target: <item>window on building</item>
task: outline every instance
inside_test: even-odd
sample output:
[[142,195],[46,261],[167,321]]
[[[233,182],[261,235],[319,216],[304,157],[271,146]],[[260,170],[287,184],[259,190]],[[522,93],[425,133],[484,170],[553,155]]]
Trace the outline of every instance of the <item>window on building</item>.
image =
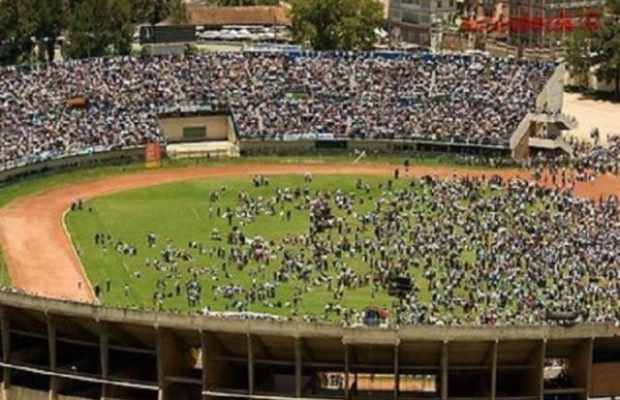
[[405,23],[416,25],[420,24],[420,19],[418,14],[416,13],[408,12],[404,12],[403,15],[402,21]]
[[194,140],[205,139],[206,137],[206,127],[202,126],[203,127],[184,127],[183,130],[183,139],[186,140]]

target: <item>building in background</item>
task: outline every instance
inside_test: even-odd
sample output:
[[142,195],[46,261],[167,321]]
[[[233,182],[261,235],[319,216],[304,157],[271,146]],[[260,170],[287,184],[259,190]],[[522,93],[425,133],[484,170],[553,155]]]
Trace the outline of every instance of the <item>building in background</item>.
[[524,47],[553,48],[562,47],[567,34],[579,27],[587,29],[595,29],[604,12],[605,0],[509,0],[508,42],[513,45]]
[[402,41],[430,47],[431,43],[432,32],[442,26],[447,26],[451,24],[456,13],[458,0],[390,0],[388,18],[388,24],[392,37],[398,41]]
[[186,4],[186,15],[188,23],[196,26],[219,27],[231,25],[251,26],[288,27],[292,24],[286,8],[279,6],[226,6],[218,7],[199,4]]
[[394,0],[377,0],[382,4],[384,11],[384,18],[388,19],[389,7],[391,1],[393,2]]
[[187,23],[196,26],[198,41],[202,43],[206,42],[213,43],[217,42],[238,43],[276,43],[281,44],[290,42],[290,30],[291,22],[288,9],[280,6],[226,6],[218,7],[195,3],[185,5]]

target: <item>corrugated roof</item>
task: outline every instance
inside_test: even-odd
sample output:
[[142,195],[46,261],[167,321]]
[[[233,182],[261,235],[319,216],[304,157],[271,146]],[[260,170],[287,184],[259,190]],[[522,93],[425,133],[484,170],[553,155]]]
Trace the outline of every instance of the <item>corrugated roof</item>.
[[288,16],[287,10],[279,6],[261,6],[217,7],[193,4],[186,5],[187,22],[194,25],[211,25],[215,26],[230,25],[281,25],[290,26],[291,22]]

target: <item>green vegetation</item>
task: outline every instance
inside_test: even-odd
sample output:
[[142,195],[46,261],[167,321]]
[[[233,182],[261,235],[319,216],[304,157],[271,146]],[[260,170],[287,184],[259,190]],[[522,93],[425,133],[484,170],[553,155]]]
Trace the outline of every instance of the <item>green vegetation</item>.
[[91,0],[81,2],[72,10],[68,18],[66,55],[71,58],[84,58],[109,54],[128,55],[131,50],[131,43],[134,27],[131,22],[132,7],[127,2],[116,0]]
[[200,140],[200,139],[204,140],[206,137],[206,128],[204,127],[184,127],[183,129],[183,133],[182,135],[184,140]]
[[[4,186],[0,185],[0,207],[20,197],[32,194],[61,185],[84,182],[90,180],[126,173],[131,173],[145,170],[142,162],[129,165],[121,166],[107,166],[88,168],[70,172],[49,173],[36,175]],[[177,161],[163,160],[164,168],[180,168],[198,166],[232,165],[253,163],[258,164],[271,163],[294,164],[302,163],[313,164],[321,163],[328,164],[351,164],[352,155],[339,155],[287,156],[256,156],[230,159]],[[411,155],[411,165],[452,167],[459,168],[478,168],[485,166],[481,164],[468,164],[451,155],[426,153],[416,153]],[[369,155],[364,159],[359,164],[375,164],[380,163],[398,165],[402,164],[404,156],[376,155]]]
[[21,197],[40,192],[54,187],[87,181],[130,172],[135,172],[144,169],[142,164],[132,164],[134,165],[119,167],[100,167],[70,172],[51,174],[42,174],[16,182],[11,183],[4,187],[0,186],[0,207],[4,206],[12,201]]
[[581,89],[585,91],[589,90],[587,76],[590,68],[594,67],[596,77],[602,81],[614,83],[614,95],[616,100],[620,100],[620,0],[608,0],[607,8],[609,12],[602,20],[601,26],[588,26],[584,29],[579,29],[569,36],[566,41],[567,53],[566,59],[571,75],[578,78]]
[[315,50],[352,50],[356,49],[367,50],[371,49],[376,42],[375,29],[382,27],[384,23],[383,6],[378,0],[292,0],[292,30],[293,38],[300,44],[310,44]]
[[[138,24],[156,24],[166,19],[178,24],[185,22],[185,8],[182,0],[0,0],[0,65],[6,65],[38,61],[43,62],[53,62],[58,39],[63,35],[66,39],[63,48],[64,55],[69,58],[82,58],[132,54],[132,37]],[[384,25],[383,7],[378,0],[292,0],[293,37],[300,43],[308,43],[318,50],[345,49],[371,49],[376,39],[374,30]],[[278,5],[278,0],[211,0],[211,4],[226,6],[249,5]]]
[[592,65],[592,61],[591,58],[583,55],[591,53],[591,38],[587,31],[579,29],[567,38],[567,48],[566,55],[567,67],[571,76],[577,79],[578,83],[578,87],[582,90],[587,90],[590,69]]
[[8,270],[3,258],[1,248],[0,251],[0,286],[6,287],[10,286],[10,278],[8,274]]
[[[175,23],[181,23],[185,15],[182,0],[0,0],[0,65],[4,65],[34,61],[53,61],[55,47],[60,36],[65,35],[67,40],[64,50],[67,56],[73,58],[96,57],[111,55],[125,55],[130,53],[132,36],[138,24],[155,24],[169,17]],[[34,48],[38,48],[38,53],[33,55]]]
[[208,3],[215,6],[253,6],[266,5],[275,6],[279,5],[279,0],[207,0]]
[[173,23],[178,24],[184,22],[185,14],[184,8],[182,0],[132,0],[130,1],[132,12],[132,21],[139,24],[144,22],[154,25],[168,18],[171,18]]
[[[272,176],[268,186],[254,187],[250,177],[191,181],[137,189],[95,199],[85,204],[83,210],[67,213],[66,222],[76,248],[82,259],[91,283],[101,289],[100,300],[108,305],[197,311],[205,307],[215,311],[233,311],[235,302],[244,300],[241,294],[225,298],[216,288],[238,285],[250,291],[254,280],[258,288],[268,283],[281,266],[284,250],[303,258],[306,245],[289,240],[307,233],[310,227],[308,209],[298,207],[299,201],[282,202],[270,217],[263,212],[247,217],[235,216],[230,223],[225,216],[226,210],[246,209],[241,199],[243,193],[265,205],[275,196],[276,188],[307,188],[309,193],[356,193],[358,197],[354,211],[359,217],[374,210],[379,199],[391,192],[409,187],[409,179],[394,180],[392,190],[387,190],[387,177],[370,177],[316,176],[311,183],[304,183],[302,176]],[[335,286],[321,282],[321,272],[315,268],[306,281],[295,274],[277,288],[275,298],[250,304],[247,310],[288,316],[297,315],[323,316],[324,308],[329,302],[358,312],[369,305],[392,309],[396,300],[380,285],[364,285],[345,290],[342,298],[334,299]],[[242,267],[238,267],[227,257],[233,249],[250,251],[250,246],[240,246],[228,243],[228,235],[233,231],[237,228],[249,239],[262,238],[274,252],[269,264],[254,260]],[[439,209],[424,209],[432,197],[424,184],[415,188],[421,200],[420,216],[411,218],[440,218],[443,211]],[[360,276],[372,276],[368,266],[360,254],[344,253],[343,262]],[[430,304],[430,294],[422,268],[411,268],[409,272],[418,287],[418,300]],[[189,305],[186,288],[193,279],[200,282],[202,293],[199,303]],[[333,215],[346,221],[355,229],[362,226],[357,217],[332,205]],[[342,237],[333,229],[318,235],[331,244],[341,243]],[[331,265],[335,255],[329,255],[327,259],[331,269],[324,276],[336,276],[340,268]],[[460,256],[463,261],[474,262],[474,252],[466,249]],[[365,229],[358,237],[373,240],[373,229]],[[358,177],[370,187],[366,193],[355,185]],[[152,233],[158,236],[154,247],[147,246],[147,236]],[[168,249],[176,254],[173,260],[165,260],[164,253]],[[159,289],[166,297],[159,303],[154,296]],[[136,248],[137,254],[127,255],[125,248]],[[294,297],[300,299],[297,309],[292,304]],[[463,230],[456,226],[454,234],[463,235]],[[220,235],[220,240],[212,238],[215,229]],[[106,236],[105,246],[96,236]],[[218,256],[218,249],[224,250],[225,257]],[[190,254],[191,260],[184,259],[181,254]],[[454,310],[455,315],[462,315],[461,310]],[[438,268],[437,273],[444,274],[443,268]],[[469,200],[460,205],[467,208]],[[333,320],[336,316],[331,314],[326,317]],[[210,198],[217,192],[219,199]]]
[[[232,310],[232,300],[226,300],[220,295],[214,300],[211,289],[212,285],[238,284],[248,289],[254,276],[261,283],[268,280],[280,265],[281,258],[272,260],[269,266],[261,268],[260,263],[252,262],[240,272],[231,262],[226,269],[232,275],[228,279],[221,269],[222,259],[210,254],[216,247],[223,247],[228,255],[230,248],[225,239],[231,228],[225,218],[217,216],[216,207],[223,213],[227,207],[237,207],[239,192],[247,192],[254,198],[268,198],[274,195],[275,188],[291,188],[305,186],[301,176],[270,177],[270,186],[254,188],[250,177],[232,179],[195,181],[170,184],[134,190],[96,199],[88,203],[83,211],[68,213],[66,222],[92,284],[105,289],[107,279],[111,280],[111,292],[103,291],[101,298],[106,305],[154,307],[153,296],[159,278],[167,282],[167,292],[173,293],[177,281],[182,288],[181,295],[168,298],[162,302],[165,309],[196,310],[206,306],[213,310]],[[291,211],[290,222],[282,216],[261,215],[252,220],[247,220],[239,227],[248,238],[260,237],[280,244],[285,235],[301,235],[309,230],[308,210],[297,210],[291,201],[281,212]],[[391,308],[392,299],[381,289],[373,295],[369,286],[348,291],[338,303],[344,307],[351,307],[359,310],[371,305]],[[191,253],[194,259],[188,262],[178,260],[178,275],[168,271],[158,271],[152,266],[145,265],[145,259],[162,260],[161,253],[166,244],[175,249],[184,249]],[[300,314],[320,315],[326,303],[332,301],[332,295],[324,285],[311,288],[304,296],[298,310]],[[355,192],[355,179],[351,177],[331,176],[317,176],[308,186],[312,194],[317,190]],[[212,269],[218,280],[213,282],[209,273],[198,274],[203,290],[202,301],[195,307],[189,307],[185,295],[185,284],[191,278],[190,268],[196,271]],[[295,278],[278,288],[276,300],[284,305],[309,283]],[[289,315],[292,307],[269,308],[258,302],[249,307],[251,311]],[[132,257],[119,253],[114,247],[119,240],[138,249],[138,256]],[[381,192],[377,185],[388,180],[383,177],[363,177],[373,188],[368,197],[377,197]],[[111,234],[113,245],[103,248],[95,244],[93,236],[97,233]],[[360,257],[346,259],[347,264],[360,273],[368,273]],[[227,188],[218,202],[209,204],[209,196],[223,187]],[[158,235],[157,246],[152,249],[147,246],[147,236],[151,231]],[[372,200],[355,208],[358,213],[369,212],[375,205]],[[203,244],[203,252],[188,248],[188,243],[193,241]],[[222,234],[222,241],[211,240],[211,232],[215,228]],[[393,188],[406,188],[407,181],[402,178]],[[346,217],[343,210],[333,210],[336,216]],[[299,246],[290,245],[291,252],[300,251]],[[125,283],[131,288],[126,296],[124,289]],[[428,292],[420,297],[428,299]],[[84,211],[92,206],[93,212]],[[418,278],[422,271],[417,270]]]
[[[19,198],[41,192],[55,187],[95,180],[122,174],[146,171],[142,162],[123,166],[105,166],[89,168],[70,172],[50,173],[40,174],[11,183],[0,187],[0,208]],[[343,164],[350,165],[352,160],[351,155],[333,155],[329,156],[269,157],[248,157],[233,159],[182,161],[172,161],[164,160],[164,168],[183,168],[209,165],[214,166],[223,165],[276,163],[291,164],[307,163]],[[447,155],[417,153],[411,160],[411,165],[438,166],[461,168],[475,168],[480,166],[463,164],[457,158]],[[360,161],[360,165],[386,164],[401,165],[403,156],[378,156],[369,155],[366,159]],[[0,253],[0,284],[10,285],[5,263]]]

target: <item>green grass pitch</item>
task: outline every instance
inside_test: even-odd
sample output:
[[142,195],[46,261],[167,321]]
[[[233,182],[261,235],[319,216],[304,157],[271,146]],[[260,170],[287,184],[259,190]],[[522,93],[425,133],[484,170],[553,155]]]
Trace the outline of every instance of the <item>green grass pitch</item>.
[[[213,274],[208,273],[199,275],[203,290],[200,303],[191,309],[197,309],[207,306],[212,310],[231,310],[233,299],[212,298],[212,285],[238,284],[248,288],[253,275],[260,281],[269,279],[281,260],[272,260],[263,275],[259,271],[259,263],[253,261],[241,272],[230,264],[227,270],[233,276],[226,278],[221,268],[222,260],[208,254],[201,255],[197,249],[187,249],[190,241],[202,243],[207,250],[218,247],[228,248],[225,237],[231,229],[226,218],[216,218],[216,208],[236,207],[238,192],[244,191],[255,197],[262,196],[266,198],[273,196],[276,188],[305,187],[302,176],[270,177],[270,185],[255,189],[249,177],[222,180],[205,180],[170,184],[128,191],[106,197],[98,198],[88,203],[82,211],[67,213],[66,223],[92,283],[102,288],[101,300],[105,305],[153,307],[153,296],[158,279],[164,279],[172,296],[163,301],[163,309],[189,310],[184,288],[191,275],[191,271],[211,267]],[[289,316],[294,308],[288,305],[296,291],[309,290],[301,296],[297,314],[322,315],[325,304],[332,302],[360,311],[367,306],[391,307],[393,300],[384,290],[379,289],[373,294],[369,286],[345,291],[344,298],[335,301],[325,285],[315,286],[294,278],[278,288],[275,302],[280,301],[283,307],[270,307],[258,302],[250,305],[249,310]],[[285,217],[260,215],[253,222],[241,224],[236,218],[232,225],[238,225],[249,239],[255,236],[278,242],[287,234],[301,234],[307,232],[309,227],[308,211],[294,208],[295,202],[288,202],[282,212],[291,211],[291,220],[287,221]],[[178,261],[177,275],[146,265],[146,259],[161,258],[161,252],[166,243],[175,248],[189,250],[193,257],[192,261]],[[356,177],[328,176],[317,176],[307,185],[313,195],[316,190],[354,192],[361,193],[355,189]],[[105,249],[95,244],[94,236],[97,232],[110,234],[114,243],[118,241],[137,246],[138,256],[127,256],[110,247]],[[371,191],[363,205],[356,205],[355,212],[362,213],[372,209],[381,192],[379,184],[386,185],[387,177],[362,177],[364,182],[371,184]],[[344,259],[348,265],[362,273],[368,273],[360,256]],[[209,204],[209,195],[223,187],[227,188],[217,203]],[[146,236],[151,231],[158,235],[156,248],[148,248]],[[222,241],[211,240],[211,232],[214,227],[222,234]],[[408,184],[406,179],[394,181],[394,188],[403,188]],[[184,289],[179,297],[173,289],[177,281]],[[427,296],[424,285],[420,285],[422,300]],[[334,215],[343,215],[343,211],[332,207]],[[105,291],[108,278],[111,282],[111,291]],[[209,207],[213,210],[209,218]],[[129,292],[124,291],[127,283]]]
[[[71,172],[43,173],[5,184],[0,184],[0,207],[5,206],[11,202],[17,200],[21,197],[30,195],[59,186],[70,184],[75,184],[101,178],[126,174],[145,170],[142,163],[133,163],[122,166],[100,166],[77,170]],[[174,161],[164,160],[165,168],[184,168],[199,165],[221,165],[278,163],[287,164],[292,163],[298,164],[303,163],[324,163],[332,165],[343,164],[350,164],[353,155],[316,155],[312,157],[291,157],[263,156],[247,157],[240,159],[203,160],[181,161]],[[452,166],[456,168],[475,168],[476,166],[461,162],[453,157],[440,155],[416,153],[412,155],[411,165],[438,166]],[[402,165],[403,156],[384,156],[368,155],[367,160],[363,160],[359,163],[371,165],[378,163],[397,165]],[[11,286],[6,264],[0,251],[0,286]]]
[[[221,247],[228,255],[230,248],[226,239],[233,226],[238,227],[248,239],[258,236],[298,255],[311,253],[304,246],[282,242],[285,236],[307,234],[310,224],[309,211],[295,207],[301,202],[294,200],[278,207],[275,216],[261,214],[252,219],[234,218],[231,226],[223,216],[216,217],[217,207],[223,214],[228,207],[233,210],[240,205],[238,194],[243,191],[255,199],[262,197],[265,201],[275,195],[276,188],[307,188],[313,198],[318,191],[334,193],[338,190],[355,195],[354,211],[359,215],[366,214],[374,208],[382,195],[389,197],[387,186],[390,177],[362,176],[315,176],[311,183],[305,183],[303,176],[271,176],[269,186],[254,187],[251,177],[197,180],[137,189],[95,199],[85,204],[84,210],[68,212],[65,221],[92,285],[100,288],[100,300],[103,304],[122,307],[161,308],[165,310],[198,311],[206,307],[213,311],[235,311],[234,305],[237,300],[245,300],[243,293],[227,298],[213,293],[213,288],[236,284],[248,290],[254,281],[259,287],[270,281],[281,265],[283,252],[278,250],[267,266],[253,260],[241,271],[229,260],[216,257],[215,250]],[[315,269],[307,281],[291,273],[291,279],[277,287],[275,297],[249,303],[248,311],[287,316],[311,316],[325,318],[324,308],[329,302],[359,312],[370,306],[392,309],[397,301],[378,285],[359,286],[345,290],[342,298],[334,299],[336,268],[330,265],[335,255],[329,253],[330,268],[327,275],[333,277],[331,286],[318,280],[319,272]],[[165,269],[158,269],[146,260],[162,260],[162,250],[167,246],[176,250],[186,250],[192,257],[191,261],[175,260],[176,269],[165,263]],[[429,209],[432,198],[427,185],[415,185],[421,199],[411,219],[416,220],[415,212],[421,212],[425,218],[439,218],[442,211]],[[410,268],[409,273],[419,290],[417,297],[420,304],[431,304],[428,283],[421,268]],[[343,262],[362,276],[372,277],[370,269],[360,255],[345,254]],[[186,285],[195,275],[203,288],[199,303],[189,306],[186,294]],[[348,221],[352,228],[361,225],[357,219],[336,207],[332,198],[330,202],[333,214]],[[123,254],[114,248],[117,241],[136,247],[137,256]],[[96,233],[110,235],[111,239],[105,248],[94,241]],[[409,186],[409,177],[393,181],[392,191]],[[154,294],[161,283],[165,281],[164,298],[161,302],[155,301]],[[371,186],[369,193],[355,187],[358,177]],[[474,252],[466,249],[460,256],[465,261],[474,262]],[[147,243],[148,232],[157,234],[157,244],[151,248]],[[217,202],[210,203],[210,194],[225,189]],[[211,233],[214,228],[220,232],[222,241],[212,240]],[[445,269],[435,263],[437,276],[447,276]],[[341,236],[332,228],[329,241],[335,242]],[[371,227],[359,237],[371,238],[375,235]],[[446,310],[440,313],[462,315],[461,309]],[[190,242],[201,243],[202,250],[188,247]],[[340,317],[331,312],[326,319],[337,321]],[[290,221],[285,217],[287,210],[291,213]],[[455,233],[459,236],[463,232],[457,227]],[[226,273],[221,267],[227,261]],[[501,191],[488,195],[501,196]],[[299,300],[297,305],[292,304],[295,297]],[[463,199],[462,207],[470,205]],[[353,232],[347,236],[353,242]],[[328,233],[321,233],[323,240]]]

